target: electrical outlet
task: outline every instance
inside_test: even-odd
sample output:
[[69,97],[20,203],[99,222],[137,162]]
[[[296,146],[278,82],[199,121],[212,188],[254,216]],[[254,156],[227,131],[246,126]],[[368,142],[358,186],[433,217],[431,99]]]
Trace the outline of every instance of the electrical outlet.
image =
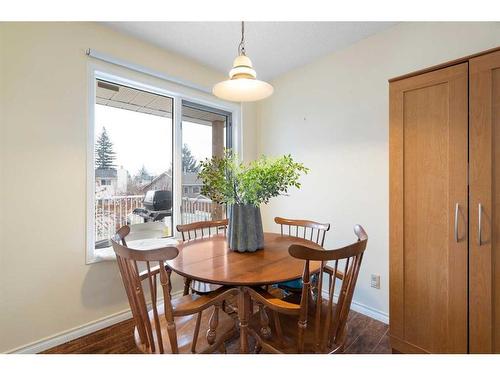
[[371,287],[373,288],[380,289],[380,275],[372,274],[371,277]]

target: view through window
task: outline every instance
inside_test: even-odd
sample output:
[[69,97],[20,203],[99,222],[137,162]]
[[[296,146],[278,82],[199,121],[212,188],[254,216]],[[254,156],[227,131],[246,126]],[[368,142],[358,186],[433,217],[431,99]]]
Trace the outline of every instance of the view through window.
[[225,148],[231,148],[227,135],[230,124],[230,114],[225,112],[190,103],[184,102],[182,108],[182,191],[181,220],[183,224],[197,221],[214,220],[222,219],[225,215],[223,207],[214,203],[207,197],[201,194],[202,184],[198,177],[198,173],[200,166],[199,162],[213,156],[222,156]]
[[[175,225],[207,220],[217,220],[225,217],[225,211],[223,207],[214,203],[207,197],[202,195],[202,184],[198,177],[200,162],[215,155],[222,156],[225,148],[231,148],[231,113],[182,100],[180,124],[175,125],[173,118],[174,103],[177,99],[104,80],[97,78],[94,117],[94,186],[93,242],[90,259],[106,258],[113,255],[110,239],[121,226],[128,225],[132,228],[128,240],[146,240],[146,246],[166,246],[157,239],[175,236]],[[174,179],[173,154],[178,156],[181,179]],[[173,207],[175,192],[180,192],[180,207]],[[179,126],[179,140],[174,140],[174,126]]]
[[[111,237],[119,227],[124,225],[139,226],[145,237],[171,236],[173,232],[173,219],[172,200],[173,196],[172,161],[173,141],[172,98],[100,80],[96,81],[95,124],[94,128],[95,162],[95,218],[94,229],[95,249],[109,249]],[[147,231],[154,232],[148,235]]]

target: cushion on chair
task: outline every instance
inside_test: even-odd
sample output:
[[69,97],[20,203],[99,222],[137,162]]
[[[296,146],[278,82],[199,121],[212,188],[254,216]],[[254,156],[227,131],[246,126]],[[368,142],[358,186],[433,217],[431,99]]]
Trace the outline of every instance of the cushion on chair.
[[279,283],[276,285],[278,288],[285,289],[302,289],[303,283],[301,278],[299,278],[297,279],[285,282]]
[[[298,279],[291,280],[289,281],[276,284],[275,286],[281,289],[288,290],[301,290],[303,286],[302,278],[298,278]],[[314,284],[317,280],[318,277],[315,273],[311,278],[311,283]]]

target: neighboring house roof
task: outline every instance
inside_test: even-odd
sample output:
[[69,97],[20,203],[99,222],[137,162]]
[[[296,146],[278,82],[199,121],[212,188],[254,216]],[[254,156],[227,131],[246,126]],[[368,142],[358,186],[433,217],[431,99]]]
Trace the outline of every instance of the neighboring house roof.
[[[186,172],[182,174],[182,186],[202,186],[202,182],[198,177],[198,173],[194,172]],[[167,170],[154,178],[153,180],[142,187],[141,188],[142,192],[147,190],[157,182],[162,179],[166,178],[167,180],[171,180],[171,175],[167,173]]]
[[171,176],[166,171],[157,176],[148,183],[142,187],[141,188],[142,191],[146,191],[147,190],[154,184],[160,180],[164,178],[171,179]]
[[97,168],[95,171],[95,177],[100,178],[115,178],[117,177],[117,173],[116,169],[108,168]]
[[199,173],[193,172],[184,172],[182,175],[182,185],[191,185],[200,186],[202,185],[202,181],[199,179],[198,174]]

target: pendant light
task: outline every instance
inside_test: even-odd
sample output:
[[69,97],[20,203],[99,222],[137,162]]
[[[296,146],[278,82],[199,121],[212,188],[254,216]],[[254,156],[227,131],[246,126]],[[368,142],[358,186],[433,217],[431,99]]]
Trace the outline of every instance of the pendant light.
[[233,67],[228,74],[230,79],[218,83],[214,86],[212,91],[215,96],[225,100],[239,102],[246,102],[257,101],[269,97],[273,92],[273,88],[269,83],[262,81],[256,79],[256,72],[253,68],[251,60],[246,56],[244,32],[244,21],[241,24],[241,41],[238,47],[238,54],[233,63]]

